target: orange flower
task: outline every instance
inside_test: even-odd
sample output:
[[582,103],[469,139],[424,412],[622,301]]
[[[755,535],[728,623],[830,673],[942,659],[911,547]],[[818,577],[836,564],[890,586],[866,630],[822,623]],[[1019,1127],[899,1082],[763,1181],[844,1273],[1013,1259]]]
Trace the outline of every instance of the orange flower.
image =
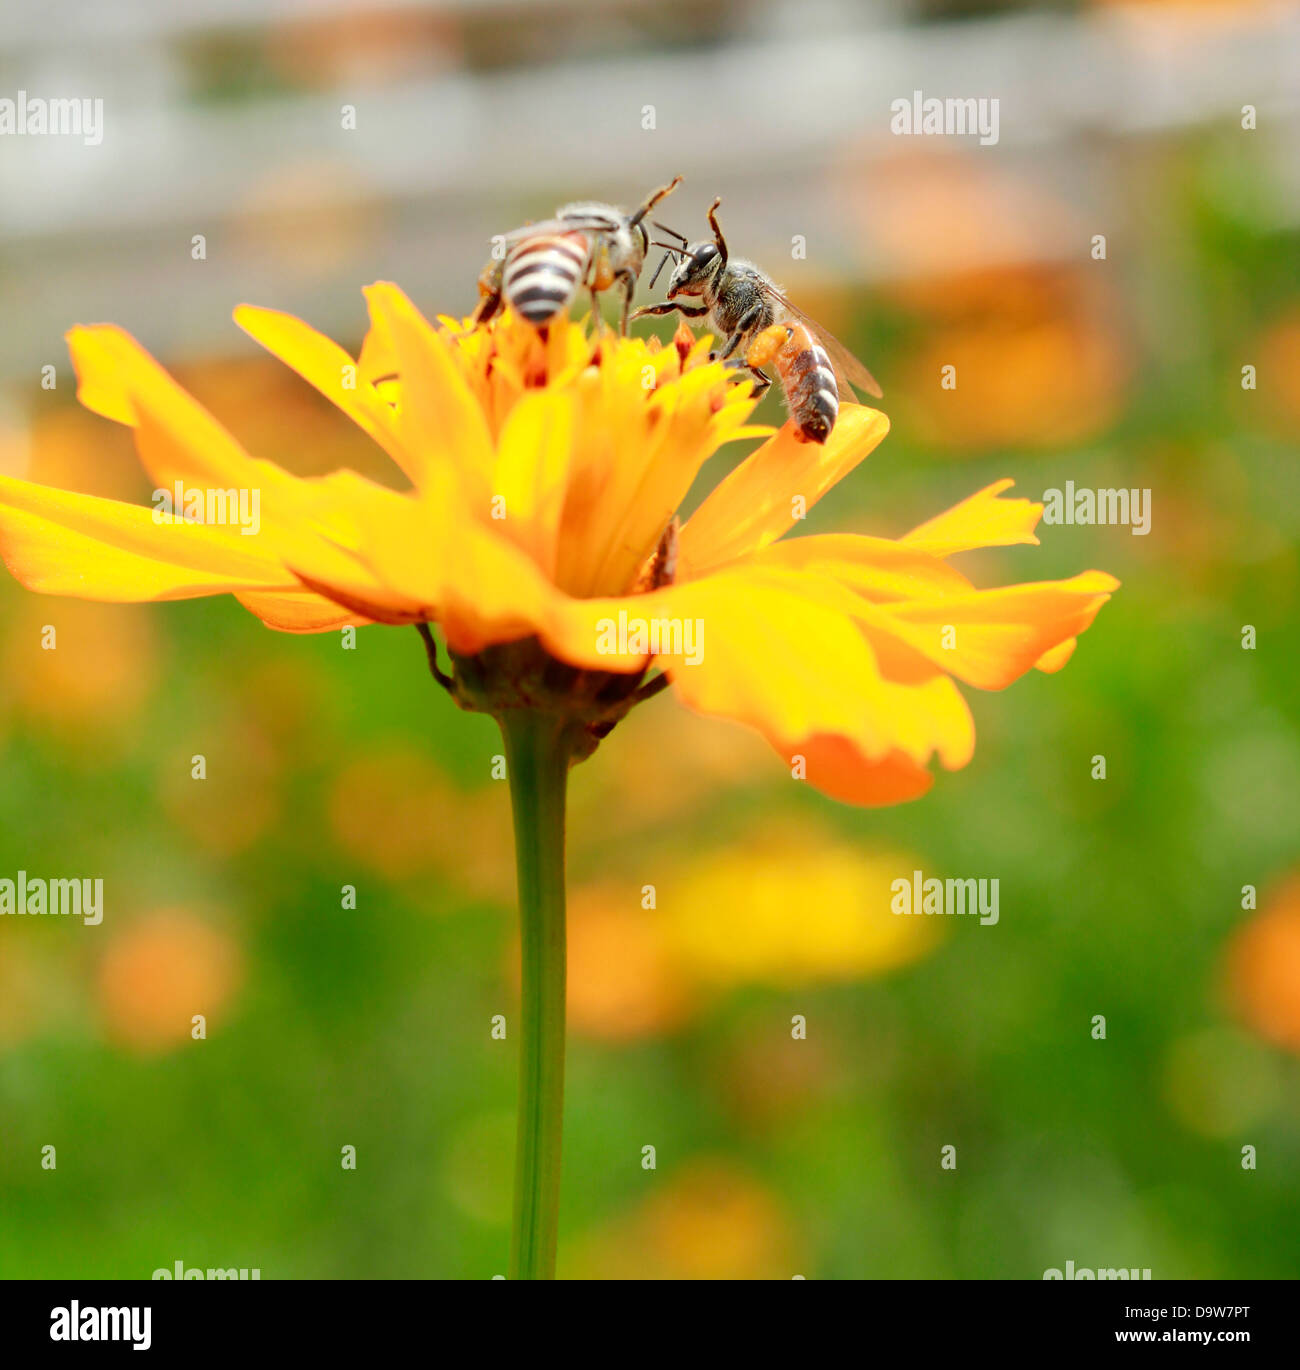
[[[641,339],[603,339],[596,349],[580,325],[556,322],[545,337],[509,317],[481,327],[446,318],[429,324],[394,285],[369,287],[371,327],[358,360],[290,316],[245,306],[235,312],[242,327],[339,407],[391,456],[411,483],[400,493],[345,470],[305,480],[250,455],[124,332],[108,326],[74,329],[68,337],[85,406],[134,430],[139,457],[160,491],[198,494],[206,521],[0,478],[0,552],[14,575],[32,590],[119,602],[231,593],[273,629],[315,633],[354,623],[438,624],[462,677],[482,653],[518,644],[582,684],[596,738],[631,705],[644,673],[660,667],[688,708],[752,725],[815,787],[852,803],[887,803],[916,797],[929,787],[931,756],[956,769],[972,756],[973,720],[954,681],[999,690],[1033,667],[1057,670],[1118,582],[1095,570],[1061,581],[979,590],[946,561],[969,548],[1033,542],[1041,505],[1000,497],[1010,481],[998,482],[896,541],[848,535],[781,537],[884,438],[889,422],[880,412],[847,403],[826,446],[801,444],[788,424],[721,481],[676,536],[675,514],[703,465],[724,442],[751,434],[752,389],[683,330],[672,348]],[[218,519],[236,508],[258,512],[239,527]],[[472,680],[460,702],[476,705]]]
[[786,1279],[797,1273],[805,1255],[800,1235],[774,1193],[723,1159],[701,1157],[691,1160],[622,1217],[591,1234],[578,1244],[572,1264],[577,1278],[693,1280]]
[[[696,1007],[695,987],[670,934],[655,915],[647,912],[612,883],[580,888],[570,900],[567,951],[569,1028],[589,1037],[609,1041],[629,1041],[672,1031],[688,1020]],[[516,951],[511,963],[519,964]]]
[[1226,968],[1228,992],[1237,1016],[1261,1037],[1281,1047],[1300,1053],[1300,874],[1293,874],[1270,896],[1261,912],[1236,932],[1229,946]]
[[241,977],[239,949],[223,931],[206,923],[185,909],[165,909],[151,914],[130,926],[113,941],[99,967],[100,1000],[107,1029],[114,1040],[145,1053],[165,1050],[192,1039],[196,1014],[210,1021],[223,1012]]

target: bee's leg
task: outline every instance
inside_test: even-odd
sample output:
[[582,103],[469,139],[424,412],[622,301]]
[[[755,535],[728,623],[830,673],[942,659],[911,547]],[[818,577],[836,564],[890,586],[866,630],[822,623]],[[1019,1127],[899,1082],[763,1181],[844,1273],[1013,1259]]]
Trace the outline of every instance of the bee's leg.
[[600,309],[599,292],[593,284],[590,288],[593,327],[596,338],[598,341],[603,328],[603,320]]
[[629,225],[634,228],[658,203],[672,192],[680,183],[683,178],[679,175],[674,177],[672,181],[653,192],[634,213],[630,218]]
[[758,398],[771,386],[772,381],[764,372],[739,358],[733,358],[726,362],[727,369],[739,372],[747,372],[749,377],[754,383],[753,397]]
[[667,315],[679,311],[684,317],[693,318],[705,316],[708,312],[707,306],[689,306],[676,301],[671,301],[641,307],[632,316],[633,321],[645,317]]
[[771,378],[762,371],[754,367],[747,367],[754,384],[753,397],[756,399],[762,396],[772,384]]
[[621,315],[621,336],[626,337],[628,332],[629,318],[632,300],[634,295],[636,282],[634,277],[629,273],[625,273],[617,278],[622,286],[623,301]]
[[472,316],[472,325],[477,326],[487,323],[499,313],[503,304],[505,258],[498,260],[494,255],[481,272],[478,281],[479,302]]
[[497,315],[501,308],[502,302],[502,296],[498,291],[482,297],[472,316],[471,322],[473,326],[479,326],[489,321]]
[[717,359],[725,360],[730,357],[745,337],[753,331],[763,317],[764,306],[761,301],[755,303],[741,318],[720,353],[716,354]]

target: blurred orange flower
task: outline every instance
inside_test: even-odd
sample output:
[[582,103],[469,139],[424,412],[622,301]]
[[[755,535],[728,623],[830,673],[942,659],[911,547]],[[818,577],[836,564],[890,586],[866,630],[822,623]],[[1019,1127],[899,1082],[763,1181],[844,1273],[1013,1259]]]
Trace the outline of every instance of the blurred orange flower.
[[93,414],[68,402],[34,416],[22,451],[12,447],[7,455],[0,449],[0,473],[25,478],[45,484],[117,499],[134,499],[144,495],[146,483],[127,434],[107,429]]
[[1266,9],[1275,8],[1275,0],[1092,0],[1093,4],[1103,8],[1110,8],[1139,10],[1145,8],[1176,14],[1180,10],[1205,14],[1221,13],[1225,18],[1232,17],[1238,12],[1255,8]]
[[578,1033],[618,1042],[671,1031],[687,1019],[698,1000],[689,970],[658,915],[609,886],[589,886],[578,890],[570,901],[568,938],[569,1026]]
[[[1081,442],[1109,428],[1118,417],[1125,369],[1117,342],[1109,331],[1080,317],[1067,316],[1010,324],[996,317],[941,327],[906,361],[905,382],[912,394],[927,396],[927,403],[916,407],[916,425],[931,442],[959,448],[984,449],[1005,445],[1052,447]],[[954,389],[941,388],[945,367],[953,367]]]
[[99,996],[106,1029],[113,1039],[139,1052],[159,1052],[193,1039],[195,1015],[203,1015],[210,1030],[212,1020],[223,1013],[242,976],[239,952],[229,935],[184,908],[169,908],[150,914],[115,935],[99,967]]
[[405,748],[382,746],[347,764],[335,777],[328,799],[330,825],[344,852],[367,868],[395,881],[437,870],[473,895],[508,902],[514,893],[514,873],[502,854],[510,849],[510,818],[499,787],[467,792],[457,789],[431,759]]
[[1300,388],[1294,381],[1300,374],[1300,309],[1283,316],[1270,325],[1259,341],[1258,362],[1260,396],[1282,431],[1290,435],[1300,434]]
[[654,1178],[655,1190],[626,1216],[578,1243],[570,1271],[576,1278],[658,1280],[789,1279],[801,1272],[802,1244],[790,1220],[771,1191],[725,1161],[698,1158],[663,1181]]
[[1268,894],[1261,910],[1234,935],[1226,954],[1226,979],[1231,1002],[1239,1018],[1259,1035],[1275,1045],[1300,1054],[1300,873],[1291,875],[1280,887]]
[[924,323],[920,344],[904,348],[892,366],[901,383],[892,393],[907,404],[907,422],[932,443],[963,452],[1016,445],[1034,449],[1086,440],[1113,425],[1123,402],[1130,365],[1113,268],[1091,257],[1093,226],[1077,206],[1005,166],[965,152],[907,151],[879,163],[876,148],[864,143],[861,156],[851,155],[836,177],[846,187],[859,238],[874,270],[885,266],[888,300]]
[[1004,163],[991,162],[980,156],[931,148],[904,150],[881,161],[877,143],[865,136],[834,170],[836,188],[846,195],[861,249],[874,267],[884,263],[888,279],[905,282],[904,293],[928,282],[954,292],[954,304],[966,296],[962,282],[986,271],[1031,266],[1073,241],[1084,240],[1080,217],[1068,204],[1045,189],[1042,181],[1008,172]]
[[72,600],[53,604],[21,603],[8,615],[0,655],[0,694],[24,719],[68,739],[94,732],[98,751],[112,741],[112,728],[135,717],[147,702],[159,674],[153,620],[117,606],[97,606]]

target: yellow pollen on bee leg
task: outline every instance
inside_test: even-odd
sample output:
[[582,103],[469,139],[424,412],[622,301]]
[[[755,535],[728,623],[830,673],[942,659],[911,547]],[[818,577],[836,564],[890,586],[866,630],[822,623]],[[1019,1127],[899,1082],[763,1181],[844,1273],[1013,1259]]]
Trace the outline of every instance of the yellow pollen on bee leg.
[[744,356],[748,366],[761,368],[771,362],[789,337],[789,330],[784,324],[775,324],[762,331],[755,339]]
[[602,245],[595,258],[592,280],[593,288],[600,292],[610,289],[614,282],[614,273],[609,259],[608,250]]

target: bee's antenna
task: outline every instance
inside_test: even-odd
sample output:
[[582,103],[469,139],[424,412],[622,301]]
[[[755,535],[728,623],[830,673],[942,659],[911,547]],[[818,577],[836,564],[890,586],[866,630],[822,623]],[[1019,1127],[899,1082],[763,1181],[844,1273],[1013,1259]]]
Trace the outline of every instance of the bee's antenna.
[[721,259],[720,266],[725,268],[728,258],[728,253],[726,244],[716,218],[716,211],[721,202],[721,197],[716,197],[707,213],[708,221],[714,233],[715,241]]
[[680,252],[680,249],[675,249],[668,245],[656,242],[655,246],[663,246],[667,248],[649,282],[649,289],[653,289],[655,284],[665,265],[674,251]]
[[635,227],[648,214],[651,209],[674,190],[681,182],[683,178],[679,174],[671,182],[655,191],[646,200],[629,218],[628,223],[629,227]]

